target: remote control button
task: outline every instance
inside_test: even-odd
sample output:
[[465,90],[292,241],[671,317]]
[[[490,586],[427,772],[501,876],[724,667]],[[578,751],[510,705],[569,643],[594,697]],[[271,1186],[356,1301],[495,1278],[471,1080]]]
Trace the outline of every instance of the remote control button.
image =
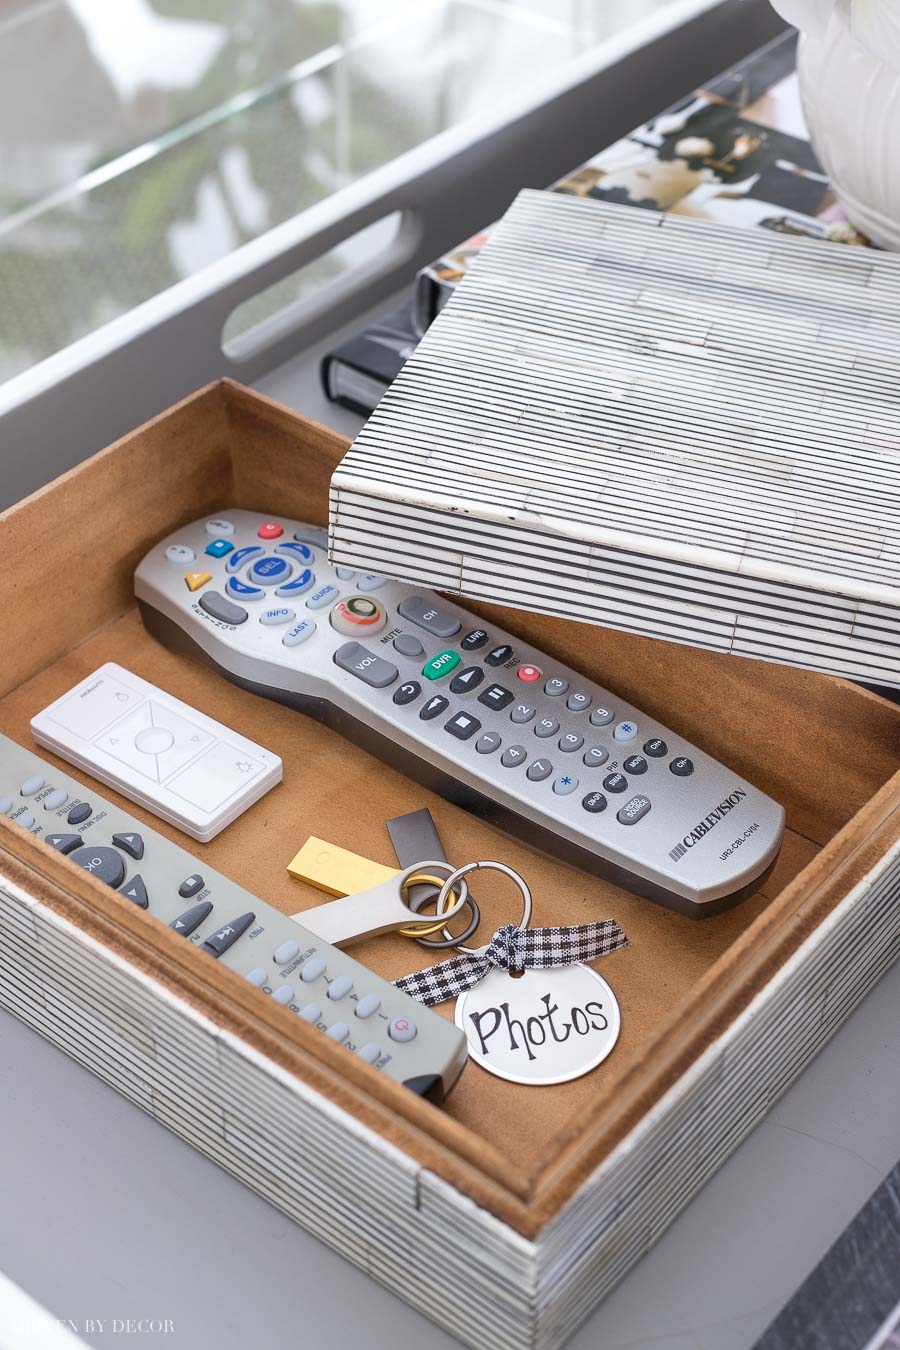
[[451,692],[463,694],[471,692],[481,684],[484,678],[484,672],[480,667],[472,666],[464,669],[454,676],[450,686]]
[[420,640],[411,634],[398,634],[393,641],[393,646],[401,655],[412,658],[417,658],[424,654],[424,647]]
[[541,757],[532,761],[526,772],[527,778],[532,781],[542,781],[551,775],[553,767],[551,761],[548,759]]
[[347,642],[334,653],[334,661],[342,669],[353,675],[371,687],[384,688],[393,683],[400,675],[397,667],[373,653],[357,642]]
[[399,706],[403,706],[415,700],[421,694],[421,685],[416,681],[409,681],[399,685],[393,696],[393,702]]
[[39,775],[32,775],[23,780],[20,786],[20,795],[25,796],[29,796],[33,795],[43,787],[45,781],[43,777]]
[[85,870],[115,889],[120,886],[125,877],[125,865],[120,853],[110,846],[81,846],[69,854],[70,859]]
[[175,744],[175,737],[172,731],[162,727],[153,726],[142,728],[134,738],[134,747],[143,754],[154,756],[164,754]]
[[603,786],[608,792],[620,793],[624,791],[628,788],[628,781],[621,773],[615,772],[610,774],[604,779]]
[[229,540],[223,539],[217,539],[210,542],[204,550],[205,554],[210,556],[216,559],[220,559],[233,551],[234,547],[233,543]]
[[670,770],[674,775],[686,777],[691,775],[694,770],[694,764],[688,757],[679,756],[672,760],[669,766]]
[[591,695],[584,691],[576,691],[569,695],[566,705],[569,710],[575,712],[585,711],[590,705],[591,701]]
[[16,823],[24,829],[29,830],[35,825],[35,816],[29,811],[25,811],[23,814],[16,818]]
[[282,645],[291,648],[301,645],[309,639],[316,630],[316,622],[310,619],[305,619],[294,624],[282,638]]
[[606,707],[599,706],[591,711],[590,718],[590,723],[595,726],[602,726],[607,725],[614,720],[614,711]]
[[276,596],[283,598],[292,598],[304,593],[312,587],[316,581],[315,573],[310,568],[306,568],[296,576],[284,584],[277,587],[275,592]]
[[[67,801],[68,795],[63,789],[53,789],[43,801],[43,807],[45,811],[52,811],[58,809]],[[2,807],[0,807],[0,814],[3,814]]]
[[529,704],[519,703],[514,706],[510,712],[510,718],[513,723],[520,724],[524,724],[529,722],[534,718],[536,711],[535,707]]
[[577,751],[584,745],[584,737],[579,734],[570,732],[561,736],[558,745],[560,750],[568,753]]
[[492,684],[478,696],[478,702],[494,710],[502,710],[515,699],[512,692],[497,684]]
[[495,752],[502,743],[502,739],[498,733],[494,732],[487,732],[480,736],[476,743],[476,751],[481,754],[487,754]]
[[561,677],[552,677],[544,683],[544,691],[548,696],[555,697],[563,695],[569,687],[569,682],[565,679]]
[[520,681],[527,683],[533,683],[539,681],[542,675],[542,671],[536,666],[528,664],[523,664],[517,670],[517,676]]
[[134,904],[143,909],[147,909],[149,905],[149,899],[145,884],[140,874],[135,874],[121,889],[120,894]]
[[214,618],[229,625],[237,626],[245,622],[248,617],[247,611],[239,606],[232,603],[219,593],[215,592],[206,592],[200,599],[200,607]]
[[314,610],[318,610],[330,606],[339,599],[339,591],[333,584],[325,584],[314,591],[307,601],[307,608]]
[[509,660],[513,655],[513,648],[507,644],[503,644],[494,648],[488,653],[484,659],[486,664],[492,667],[496,667],[502,665]]
[[386,577],[376,574],[365,574],[358,579],[358,590],[368,593],[378,589],[386,583]]
[[255,967],[245,975],[246,980],[254,986],[260,988],[267,982],[268,974],[265,968],[261,967]]
[[271,608],[259,616],[259,623],[264,626],[281,626],[296,619],[296,612],[292,609],[288,607]]
[[632,798],[617,812],[617,820],[624,825],[632,825],[644,817],[651,810],[651,804],[648,798],[642,795],[637,795]]
[[238,571],[248,559],[257,557],[264,554],[265,550],[260,545],[253,545],[243,547],[235,551],[229,558],[226,568],[227,573],[232,574]]
[[165,556],[168,561],[176,564],[185,565],[195,560],[195,554],[193,549],[188,546],[182,545],[171,545],[166,550]]
[[301,969],[301,979],[307,983],[315,981],[323,975],[326,969],[326,962],[324,958],[315,954],[309,958],[303,965]]
[[355,578],[355,570],[349,567],[337,566],[335,570],[337,577],[342,580],[349,580]]
[[381,630],[387,622],[387,616],[384,608],[378,601],[363,596],[355,595],[336,604],[330,613],[330,623],[338,632],[346,636],[355,636],[363,633],[373,634]]
[[559,722],[553,718],[544,717],[538,720],[534,728],[535,735],[541,738],[548,738],[554,736],[559,730]]
[[609,754],[605,747],[599,746],[595,746],[586,751],[583,757],[583,763],[590,768],[596,768],[601,766],[609,759]]
[[417,1036],[417,1026],[414,1020],[404,1017],[394,1018],[389,1024],[388,1033],[390,1038],[396,1042],[405,1043],[412,1041]]
[[637,736],[638,729],[636,724],[630,721],[622,721],[614,728],[613,737],[616,741],[625,742],[632,740]]
[[213,903],[208,900],[204,900],[191,907],[170,923],[170,928],[185,937],[190,936],[208,916],[213,911]]
[[445,724],[444,729],[459,740],[465,741],[481,729],[482,723],[476,718],[464,712],[458,712]]
[[362,997],[357,1004],[355,1015],[361,1019],[366,1019],[378,1012],[381,1006],[381,1000],[379,996],[375,994],[369,994]]
[[654,758],[663,757],[667,754],[668,750],[667,743],[663,740],[659,738],[652,738],[645,743],[643,747],[644,753]]
[[607,799],[600,791],[594,791],[589,793],[583,798],[582,805],[584,809],[590,813],[599,813],[606,809],[607,803]]
[[305,544],[298,542],[284,542],[275,546],[275,553],[284,555],[305,566],[314,562],[314,555],[311,549]]
[[282,526],[276,522],[271,521],[260,524],[257,533],[259,538],[266,540],[272,540],[281,537],[284,532]]
[[438,695],[434,695],[428,700],[421,710],[419,715],[421,720],[430,721],[442,714],[449,707],[449,702],[445,697]]
[[338,1043],[342,1043],[346,1041],[350,1033],[350,1029],[347,1023],[343,1021],[337,1021],[325,1031],[327,1036]]
[[257,920],[254,912],[247,912],[218,929],[203,942],[201,949],[218,958],[227,952],[230,948],[247,930]]
[[628,773],[635,775],[639,775],[645,773],[648,768],[647,760],[638,755],[633,755],[626,758],[623,763],[623,769]]
[[212,580],[212,574],[201,571],[191,571],[185,574],[185,583],[190,591],[194,592],[207,583]]
[[445,639],[453,636],[459,631],[461,624],[454,614],[435,605],[421,596],[415,595],[403,598],[398,607],[399,614],[433,635]]
[[503,753],[501,757],[501,762],[504,767],[517,767],[523,763],[527,757],[527,752],[523,746],[519,745],[514,745],[507,748]]
[[422,675],[430,681],[440,679],[450,674],[460,662],[460,654],[448,649],[431,658],[422,668]]
[[249,574],[251,581],[264,585],[282,584],[290,577],[291,571],[289,564],[284,558],[271,555],[267,555],[255,561],[251,566]]
[[75,825],[80,824],[89,819],[93,813],[93,809],[90,803],[86,802],[80,802],[73,806],[67,815],[67,823]]
[[369,1042],[360,1049],[358,1053],[360,1058],[370,1064],[375,1064],[381,1055],[381,1050],[377,1043],[373,1042]]
[[563,775],[555,780],[553,784],[553,792],[557,795],[568,795],[573,792],[578,788],[579,782],[578,778],[572,775]]
[[348,995],[353,988],[353,981],[350,977],[341,975],[333,979],[328,989],[328,998],[332,1001],[339,1001]]
[[292,960],[299,954],[300,946],[298,942],[293,939],[288,939],[280,944],[275,950],[273,957],[276,964],[282,965],[286,964]]
[[275,1001],[284,1006],[290,1005],[294,1001],[295,993],[293,986],[289,984],[283,984],[273,990],[272,996]]
[[460,644],[463,650],[468,651],[478,650],[486,644],[488,640],[488,633],[479,627],[468,632],[462,639]]
[[201,874],[191,874],[183,880],[179,886],[178,891],[179,896],[183,898],[190,898],[199,892],[204,887],[204,880]]
[[324,528],[311,525],[302,525],[294,533],[294,540],[306,543],[327,550],[328,539],[327,532]]
[[322,1018],[322,1009],[316,1002],[309,1002],[300,1009],[299,1015],[309,1023],[314,1025]]
[[13,808],[13,802],[11,798],[5,796],[0,798],[0,814],[5,815],[9,815]]
[[214,536],[219,535],[226,535],[231,536],[234,532],[234,525],[226,519],[216,518],[206,522],[205,528],[207,533]]
[[[45,842],[51,847],[64,854],[68,854],[83,844],[83,837],[76,833],[53,833],[45,835]],[[9,799],[2,799],[0,803],[1,808],[4,801]]]
[[115,833],[112,837],[113,845],[124,851],[135,860],[140,860],[144,853],[144,842],[140,834],[133,832],[127,833]]

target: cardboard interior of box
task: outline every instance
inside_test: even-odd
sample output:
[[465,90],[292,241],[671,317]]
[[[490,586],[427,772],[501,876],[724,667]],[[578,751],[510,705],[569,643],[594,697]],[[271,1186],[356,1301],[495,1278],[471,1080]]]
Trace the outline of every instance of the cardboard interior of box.
[[[611,915],[624,927],[631,944],[600,963],[620,1002],[623,1032],[610,1059],[587,1076],[566,1085],[534,1089],[502,1081],[469,1064],[446,1108],[438,1109],[396,1086],[41,844],[0,818],[0,869],[325,1093],[524,1233],[532,1236],[614,1144],[742,1008],[900,832],[900,708],[840,680],[515,611],[494,612],[503,625],[588,674],[723,760],[786,805],[788,832],[777,867],[756,896],[723,915],[699,922],[677,916],[531,850],[423,789],[310,719],[236,688],[210,670],[164,649],[142,628],[132,597],[132,571],[150,545],[181,523],[235,506],[326,523],[328,479],[345,449],[344,439],[244,389],[224,381],[185,401],[15,507],[0,520],[0,553],[6,580],[0,731],[31,746],[30,717],[104,661],[115,660],[282,755],[285,780],[210,844],[197,844],[104,786],[99,791],[287,913],[321,903],[322,894],[290,878],[285,865],[310,833],[388,864],[395,862],[383,821],[403,812],[429,806],[452,861],[497,857],[523,872],[533,887],[536,923],[577,923]],[[389,935],[357,945],[353,954],[389,979],[429,963],[429,953],[404,938]],[[476,887],[487,931],[510,918],[516,900],[506,882],[484,875]],[[490,621],[490,607],[471,607]]]

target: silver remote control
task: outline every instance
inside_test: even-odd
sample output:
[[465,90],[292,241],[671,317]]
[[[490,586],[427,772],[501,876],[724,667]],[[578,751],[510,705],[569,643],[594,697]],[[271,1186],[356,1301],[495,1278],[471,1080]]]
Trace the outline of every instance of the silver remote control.
[[699,918],[729,908],[757,888],[778,855],[784,830],[784,809],[746,780],[599,685],[494,626],[481,628],[465,610],[422,589],[329,564],[324,529],[237,509],[179,528],[150,551],[136,571],[135,589],[145,625],[165,645],[203,660],[244,688],[312,715],[422,783],[525,841],[683,914]]
[[0,811],[117,891],[124,901],[143,908],[215,959],[232,968],[280,1004],[397,1081],[438,1104],[448,1095],[466,1062],[465,1036],[453,1025],[285,915],[45,761],[0,734]]

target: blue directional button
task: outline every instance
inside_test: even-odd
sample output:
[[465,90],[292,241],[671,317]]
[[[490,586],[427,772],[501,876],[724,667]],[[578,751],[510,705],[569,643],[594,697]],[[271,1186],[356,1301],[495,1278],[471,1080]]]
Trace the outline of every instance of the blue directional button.
[[262,598],[265,594],[264,590],[258,587],[251,586],[233,576],[228,579],[225,589],[228,595],[245,601]]
[[233,573],[239,570],[249,559],[263,554],[265,550],[259,545],[241,547],[233,552],[228,561],[226,569],[229,573]]
[[291,558],[298,563],[308,564],[312,563],[314,559],[314,555],[312,551],[306,544],[298,542],[286,542],[276,546],[275,551]]
[[315,574],[309,567],[293,578],[276,589],[276,596],[288,598],[299,595],[303,593],[315,584]]
[[234,545],[229,540],[223,539],[217,539],[210,542],[204,550],[206,554],[217,559],[220,559],[234,550]]
[[273,556],[267,556],[254,561],[250,569],[250,576],[251,580],[267,585],[282,583],[288,579],[291,573],[290,566],[285,559]]

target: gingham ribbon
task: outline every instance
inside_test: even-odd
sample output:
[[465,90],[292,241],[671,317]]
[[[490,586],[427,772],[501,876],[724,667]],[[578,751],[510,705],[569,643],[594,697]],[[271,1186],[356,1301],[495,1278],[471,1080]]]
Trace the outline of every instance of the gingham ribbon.
[[497,929],[483,954],[461,954],[394,981],[397,987],[428,1006],[451,999],[473,987],[493,968],[516,971],[532,968],[559,967],[600,958],[628,944],[626,934],[613,919],[588,924],[521,929],[511,923]]

